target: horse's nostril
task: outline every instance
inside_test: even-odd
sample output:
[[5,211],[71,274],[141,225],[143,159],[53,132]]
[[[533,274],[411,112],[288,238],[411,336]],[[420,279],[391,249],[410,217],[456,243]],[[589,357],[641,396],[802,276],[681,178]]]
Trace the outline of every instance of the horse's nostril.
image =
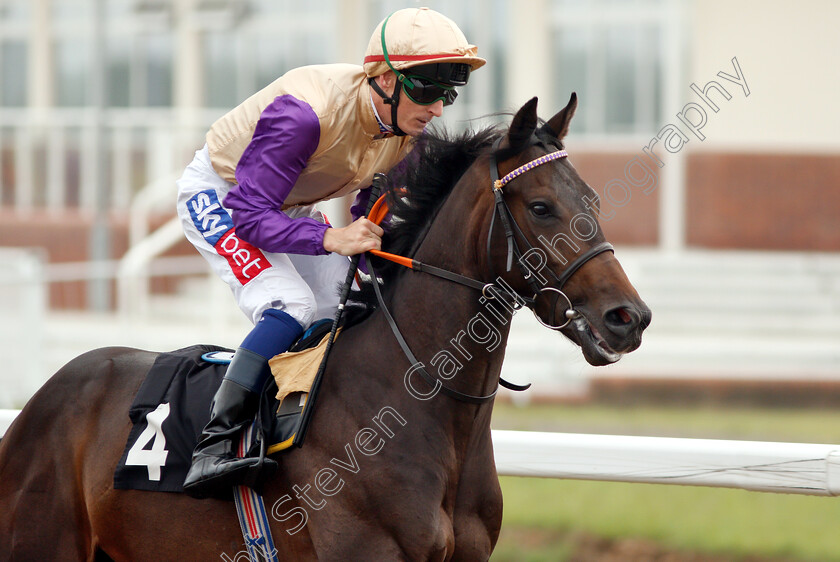
[[632,318],[628,312],[624,308],[620,308],[617,313],[623,323],[630,323],[632,320]]
[[617,307],[606,312],[604,316],[604,322],[611,331],[620,335],[625,335],[629,333],[639,325],[641,320],[640,316],[634,309],[627,307]]

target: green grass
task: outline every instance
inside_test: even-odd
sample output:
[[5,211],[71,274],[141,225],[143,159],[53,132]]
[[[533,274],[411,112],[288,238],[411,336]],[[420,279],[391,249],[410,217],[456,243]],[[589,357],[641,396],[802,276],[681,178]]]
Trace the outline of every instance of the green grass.
[[[574,555],[576,537],[592,535],[618,541],[634,538],[650,540],[668,551],[684,551],[725,556],[721,559],[744,560],[774,559],[840,562],[840,499],[763,493],[714,488],[503,477],[502,481],[505,503],[503,531],[493,562],[582,560]],[[521,408],[500,404],[494,416],[494,429],[508,429],[807,442],[840,443],[840,414],[825,410],[723,409],[709,408],[614,408],[599,406],[535,406]]]
[[[711,488],[596,482],[580,482],[504,477],[502,481],[505,503],[504,527],[566,533],[583,532],[612,539],[635,537],[650,539],[670,549],[742,556],[757,555],[820,561],[840,561],[840,504],[836,498],[826,498],[770,494]],[[557,560],[563,560],[571,547],[563,541],[565,535],[558,535],[559,543],[540,547]],[[494,557],[494,560],[523,560],[519,558]],[[503,540],[499,549],[505,549]]]

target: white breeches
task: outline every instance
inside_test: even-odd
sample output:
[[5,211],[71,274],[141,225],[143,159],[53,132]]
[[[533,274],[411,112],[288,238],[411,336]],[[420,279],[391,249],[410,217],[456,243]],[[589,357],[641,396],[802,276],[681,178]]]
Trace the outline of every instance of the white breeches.
[[[314,320],[334,317],[338,305],[340,284],[344,281],[349,265],[348,258],[334,253],[316,256],[273,253],[260,250],[236,237],[229,210],[220,204],[233,185],[220,177],[213,169],[206,146],[199,151],[178,182],[177,210],[187,238],[207,260],[212,268],[230,287],[241,310],[256,324],[266,309],[275,307],[295,318],[305,330]],[[310,217],[324,223],[323,214],[312,205],[291,208],[284,212],[291,218]]]

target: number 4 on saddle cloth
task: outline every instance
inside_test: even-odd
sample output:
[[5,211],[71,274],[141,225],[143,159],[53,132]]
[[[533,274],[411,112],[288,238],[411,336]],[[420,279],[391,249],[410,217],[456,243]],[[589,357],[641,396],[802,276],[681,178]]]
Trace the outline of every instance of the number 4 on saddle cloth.
[[[114,474],[114,489],[130,489],[154,491],[183,492],[183,481],[190,466],[193,450],[210,416],[210,405],[233,355],[233,350],[209,345],[195,345],[158,356],[139,389],[128,413],[132,426],[123,454]],[[323,356],[332,320],[321,320],[310,328],[289,351],[274,358],[269,363],[274,377],[269,379],[263,392],[257,423],[257,436],[246,456],[259,456],[263,447],[267,455],[289,448],[292,444],[307,402],[308,392]]]

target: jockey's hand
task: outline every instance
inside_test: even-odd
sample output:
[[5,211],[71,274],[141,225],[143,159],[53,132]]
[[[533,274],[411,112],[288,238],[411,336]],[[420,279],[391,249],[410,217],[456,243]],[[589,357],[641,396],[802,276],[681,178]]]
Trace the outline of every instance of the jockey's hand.
[[330,228],[326,230],[323,240],[323,246],[329,252],[334,252],[346,256],[353,256],[374,249],[381,250],[381,238],[385,232],[382,228],[362,216],[347,227],[339,228]]

